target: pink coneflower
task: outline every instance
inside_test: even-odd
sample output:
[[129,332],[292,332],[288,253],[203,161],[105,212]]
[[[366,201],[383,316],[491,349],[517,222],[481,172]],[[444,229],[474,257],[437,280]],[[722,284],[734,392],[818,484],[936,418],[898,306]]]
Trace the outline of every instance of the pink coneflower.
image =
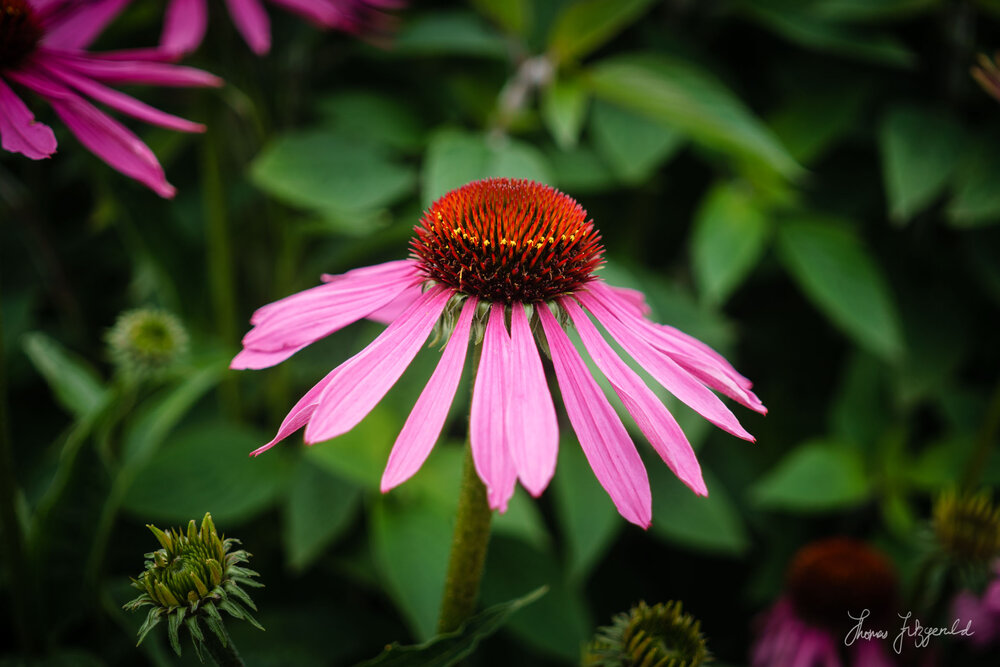
[[[831,538],[809,544],[798,551],[789,568],[786,580],[786,591],[765,614],[752,653],[752,667],[891,667],[894,663],[889,656],[894,630],[887,639],[864,635],[865,630],[887,630],[900,625],[895,613],[897,582],[892,564],[881,554],[862,542],[847,538]],[[863,620],[858,637],[854,630],[861,616]]]
[[0,138],[4,149],[35,159],[47,158],[56,151],[56,140],[51,128],[37,121],[25,103],[8,84],[15,83],[36,93],[47,101],[69,129],[88,149],[118,171],[144,184],[163,197],[172,197],[175,189],[167,182],[161,166],[149,147],[124,126],[92,105],[84,96],[142,121],[183,132],[203,132],[204,126],[160,111],[104,84],[150,84],[166,86],[217,86],[222,84],[217,77],[196,69],[130,59],[121,53],[92,54],[84,51],[100,32],[121,1],[96,0],[90,3],[68,2],[64,0],[0,0]]
[[543,493],[555,470],[558,442],[557,417],[538,346],[548,351],[569,420],[596,475],[625,519],[647,528],[651,520],[651,495],[644,465],[628,433],[564,329],[574,326],[595,364],[607,378],[652,446],[679,478],[698,494],[707,495],[697,458],[675,420],[654,393],[605,340],[590,315],[660,384],[711,422],[741,438],[753,441],[712,388],[761,413],[766,410],[750,389],[751,383],[708,346],[673,328],[646,320],[648,309],[640,292],[608,286],[593,273],[603,261],[600,237],[583,208],[558,190],[526,180],[492,179],[469,183],[437,200],[424,214],[411,243],[412,257],[324,278],[325,283],[258,309],[231,368],[256,370],[277,364],[309,344],[363,317],[390,322],[388,328],[368,347],[329,373],[294,406],[273,440],[253,453],[260,454],[304,425],[306,443],[318,443],[346,433],[359,423],[392,387],[434,330],[446,342],[440,361],[397,438],[381,482],[383,492],[401,483],[418,471],[440,434],[461,376],[470,338],[481,352],[471,400],[470,441],[476,470],[486,487],[490,507],[504,511],[518,480],[534,496]]
[[952,604],[953,617],[962,620],[971,620],[971,627],[974,633],[969,635],[966,640],[976,647],[981,649],[994,644],[1000,643],[1000,559],[993,564],[993,580],[989,583],[981,596],[967,590],[960,592],[955,598]]

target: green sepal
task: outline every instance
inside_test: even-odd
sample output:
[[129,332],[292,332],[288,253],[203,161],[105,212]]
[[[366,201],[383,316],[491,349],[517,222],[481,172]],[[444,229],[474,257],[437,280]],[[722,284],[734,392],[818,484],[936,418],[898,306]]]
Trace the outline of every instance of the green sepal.
[[231,595],[247,606],[255,611],[258,609],[247,593],[234,583],[231,582],[224,585],[225,590]]
[[143,624],[138,631],[138,638],[136,646],[139,646],[142,642],[147,634],[160,622],[162,608],[158,607],[153,607],[150,610]]
[[224,626],[222,618],[214,604],[208,604],[203,607],[207,615],[205,622],[208,627],[216,636],[225,647],[228,643],[228,638]]
[[173,613],[168,614],[168,636],[170,644],[179,657],[181,654],[181,648],[179,640],[179,629],[183,621],[187,611],[185,607],[180,607]]
[[172,537],[152,524],[147,524],[147,528],[151,530],[161,545],[168,553],[172,552],[173,546],[173,541]]
[[195,652],[200,662],[204,662],[202,650],[202,645],[205,639],[204,634],[201,629],[198,622],[198,617],[194,615],[190,615],[185,619],[185,623],[191,636]]

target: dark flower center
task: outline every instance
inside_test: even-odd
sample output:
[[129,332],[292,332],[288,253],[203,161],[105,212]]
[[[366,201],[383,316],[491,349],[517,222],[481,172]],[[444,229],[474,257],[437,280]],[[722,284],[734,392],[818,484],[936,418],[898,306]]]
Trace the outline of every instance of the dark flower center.
[[796,612],[806,621],[841,634],[857,623],[847,615],[859,616],[866,608],[871,614],[866,627],[877,628],[879,622],[890,617],[896,597],[896,578],[892,564],[881,554],[862,542],[847,538],[830,538],[806,546],[797,553],[788,571],[787,583]]
[[582,207],[573,199],[553,188],[527,180],[487,179],[470,183],[443,196],[424,213],[411,244],[412,252],[429,279],[490,302],[530,302],[547,301],[578,290],[593,277],[593,272],[602,262],[603,247],[598,233]]
[[17,66],[29,55],[34,51],[43,34],[41,25],[27,0],[0,0],[0,70]]

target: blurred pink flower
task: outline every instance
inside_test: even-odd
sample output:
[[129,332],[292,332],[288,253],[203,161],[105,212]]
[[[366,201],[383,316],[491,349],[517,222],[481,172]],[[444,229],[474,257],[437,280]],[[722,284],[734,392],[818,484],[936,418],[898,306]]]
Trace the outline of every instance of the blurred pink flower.
[[997,643],[1000,638],[1000,559],[993,566],[994,578],[987,586],[981,597],[976,595],[970,591],[962,591],[955,598],[952,604],[953,616],[963,620],[971,620],[971,627],[974,632],[967,639],[974,647],[983,648]]
[[518,481],[535,497],[544,491],[555,471],[558,442],[557,418],[536,339],[550,355],[566,412],[593,471],[625,519],[647,528],[651,521],[651,494],[644,465],[623,424],[564,329],[571,323],[600,372],[604,374],[654,449],[679,478],[697,494],[707,495],[698,460],[680,427],[654,392],[611,346],[591,320],[590,315],[660,384],[712,423],[742,439],[754,440],[711,389],[761,413],[767,411],[750,389],[751,383],[707,345],[669,326],[653,323],[644,316],[649,311],[640,292],[609,286],[592,272],[602,264],[603,245],[588,215],[573,199],[550,187],[524,180],[492,179],[467,184],[436,201],[424,215],[411,243],[412,258],[358,269],[336,276],[324,276],[325,283],[258,309],[251,319],[253,326],[231,368],[258,369],[278,364],[313,342],[365,317],[390,324],[370,345],[329,373],[294,406],[273,440],[254,452],[260,454],[305,425],[305,442],[319,443],[350,431],[374,408],[405,370],[434,330],[447,342],[440,360],[397,439],[380,484],[384,493],[407,479],[419,469],[441,433],[462,373],[470,339],[483,342],[471,400],[470,439],[476,471],[486,486],[490,507],[504,511]]
[[221,79],[197,69],[135,59],[128,52],[90,53],[85,51],[127,0],[95,0],[86,3],[64,0],[0,0],[0,144],[6,150],[37,159],[50,157],[56,150],[56,140],[52,129],[36,120],[28,107],[8,84],[15,83],[38,94],[48,102],[70,131],[92,152],[116,170],[142,183],[163,197],[173,197],[174,189],[167,181],[159,163],[149,147],[124,126],[91,104],[89,98],[144,122],[184,132],[204,132],[204,126],[160,111],[105,84],[148,84],[166,86],[220,86]]

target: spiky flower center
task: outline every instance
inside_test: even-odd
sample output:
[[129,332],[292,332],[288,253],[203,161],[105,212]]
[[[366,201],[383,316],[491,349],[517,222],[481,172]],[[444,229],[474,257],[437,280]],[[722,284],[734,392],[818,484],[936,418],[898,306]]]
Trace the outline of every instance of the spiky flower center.
[[642,601],[628,612],[615,616],[611,626],[603,627],[585,651],[584,664],[590,667],[696,667],[707,661],[709,656],[704,638],[700,631],[700,622],[689,614],[683,612],[681,603],[676,601],[649,606]]
[[950,556],[964,563],[975,565],[984,565],[1000,555],[1000,507],[995,507],[987,493],[960,495],[951,490],[943,494],[935,504],[933,512],[933,529],[938,542],[944,551]]
[[806,621],[829,629],[839,633],[855,623],[848,617],[848,611],[855,616],[868,609],[874,619],[884,619],[892,612],[896,596],[896,577],[891,563],[881,554],[862,542],[847,538],[830,538],[806,546],[795,555],[787,575],[787,583],[796,612]]
[[15,67],[34,51],[43,34],[41,24],[27,0],[0,0],[0,70]]
[[530,303],[550,300],[578,290],[590,280],[602,261],[603,248],[599,234],[583,209],[575,200],[551,187],[523,179],[488,179],[470,183],[443,196],[424,213],[411,242],[412,251],[428,279],[489,302],[509,303],[513,302]]

